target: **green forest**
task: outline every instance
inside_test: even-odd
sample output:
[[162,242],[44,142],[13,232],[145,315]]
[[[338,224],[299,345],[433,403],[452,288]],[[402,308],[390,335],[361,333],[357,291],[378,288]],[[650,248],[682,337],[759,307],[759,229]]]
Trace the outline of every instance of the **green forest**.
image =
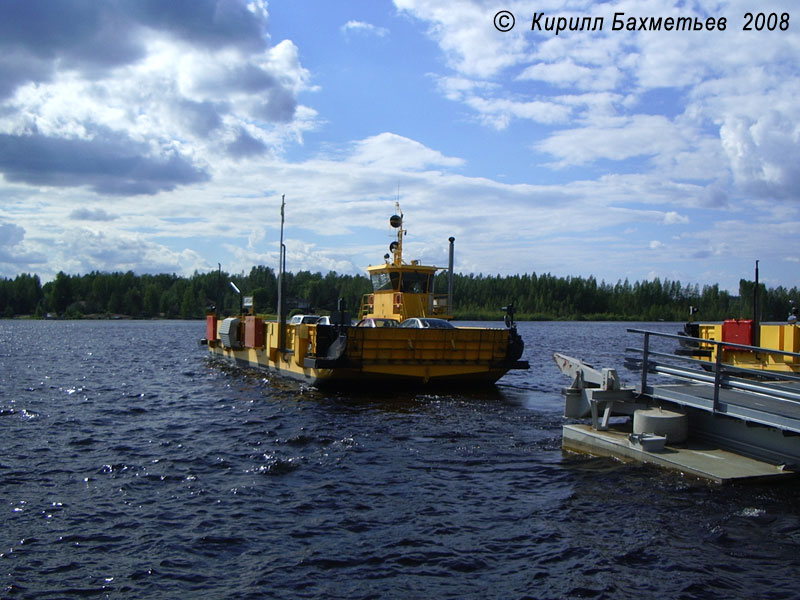
[[[500,320],[503,314],[502,308],[513,301],[517,320],[605,320],[684,321],[691,306],[697,307],[699,319],[752,318],[755,282],[741,279],[737,296],[720,289],[718,285],[684,286],[679,282],[659,279],[631,283],[627,280],[614,283],[597,282],[593,277],[559,277],[533,274],[511,276],[454,275],[454,318],[461,320]],[[232,274],[221,271],[194,274],[190,277],[164,274],[157,275],[95,272],[71,276],[60,271],[54,280],[42,284],[38,275],[21,274],[12,279],[0,278],[0,318],[100,318],[121,317],[138,318],[199,319],[218,304],[222,314],[238,311],[241,300],[230,281],[245,295],[253,297],[256,313],[275,314],[277,298],[277,276],[271,268],[257,265],[248,273]],[[336,309],[339,298],[344,298],[351,313],[356,315],[363,294],[371,292],[370,280],[360,275],[323,274],[303,271],[286,274],[286,294],[289,311],[328,313]],[[768,288],[759,284],[760,318],[765,321],[781,321],[787,317],[791,301],[800,299],[797,288]],[[447,292],[447,273],[436,276],[435,293]]]

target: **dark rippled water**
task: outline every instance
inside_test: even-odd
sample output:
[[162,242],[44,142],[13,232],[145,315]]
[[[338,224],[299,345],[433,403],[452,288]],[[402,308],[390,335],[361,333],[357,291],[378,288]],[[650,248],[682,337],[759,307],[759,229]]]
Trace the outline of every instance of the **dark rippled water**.
[[[5,598],[574,598],[800,598],[800,485],[716,486],[652,468],[564,453],[561,449],[561,388],[569,383],[550,359],[554,349],[621,370],[624,346],[636,345],[623,324],[563,323],[520,324],[532,370],[509,374],[491,391],[428,394],[372,390],[357,394],[322,394],[261,375],[211,366],[198,342],[205,324],[197,322],[0,322],[0,597]],[[677,325],[659,324],[650,327],[673,332]]]

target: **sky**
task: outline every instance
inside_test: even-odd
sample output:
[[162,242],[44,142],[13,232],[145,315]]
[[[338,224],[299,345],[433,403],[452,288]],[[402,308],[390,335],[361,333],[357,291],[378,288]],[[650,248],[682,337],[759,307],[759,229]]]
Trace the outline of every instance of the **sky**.
[[[34,272],[47,282],[60,271],[77,275],[95,271],[148,273],[247,272],[256,264],[277,269],[283,196],[288,270],[356,274],[381,261],[395,235],[388,222],[398,200],[405,219],[404,259],[447,267],[449,236],[455,237],[455,272],[490,275],[549,274],[560,277],[592,277],[610,284],[658,279],[738,291],[739,279],[752,279],[756,260],[766,286],[800,287],[800,7],[792,0],[640,0],[597,2],[582,0],[392,0],[135,0],[3,0],[0,4],[0,278]],[[701,30],[665,30],[666,19],[697,18]],[[555,29],[558,19],[575,27]]]

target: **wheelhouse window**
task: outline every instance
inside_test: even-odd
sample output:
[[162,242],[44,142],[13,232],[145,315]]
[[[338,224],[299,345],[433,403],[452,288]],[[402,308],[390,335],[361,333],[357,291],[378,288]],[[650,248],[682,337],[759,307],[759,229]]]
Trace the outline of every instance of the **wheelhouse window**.
[[432,275],[428,273],[414,272],[403,272],[402,276],[401,289],[403,292],[419,294],[429,292]]
[[371,274],[371,282],[373,287],[373,291],[397,290],[399,286],[399,273],[395,272],[388,273],[384,272],[380,272]]
[[423,272],[404,271],[400,272],[396,271],[380,272],[371,274],[371,282],[373,287],[373,291],[383,291],[392,290],[407,293],[421,294],[428,293],[432,287],[432,280],[433,276],[431,273]]

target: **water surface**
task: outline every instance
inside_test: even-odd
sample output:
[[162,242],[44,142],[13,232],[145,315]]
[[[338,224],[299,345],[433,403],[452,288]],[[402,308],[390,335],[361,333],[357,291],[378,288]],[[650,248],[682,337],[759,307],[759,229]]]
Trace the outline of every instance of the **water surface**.
[[677,324],[520,323],[531,370],[507,374],[494,389],[445,393],[372,389],[359,393],[325,394],[261,373],[216,367],[197,342],[204,334],[204,322],[100,322],[0,321],[0,597],[5,598],[511,598],[799,598],[800,532],[799,484],[718,486],[650,467],[566,453],[561,450],[562,388],[570,383],[552,363],[552,351],[561,351],[601,367],[615,367],[630,384],[639,376],[622,369],[624,349],[639,342],[624,330],[635,325],[674,333]]

